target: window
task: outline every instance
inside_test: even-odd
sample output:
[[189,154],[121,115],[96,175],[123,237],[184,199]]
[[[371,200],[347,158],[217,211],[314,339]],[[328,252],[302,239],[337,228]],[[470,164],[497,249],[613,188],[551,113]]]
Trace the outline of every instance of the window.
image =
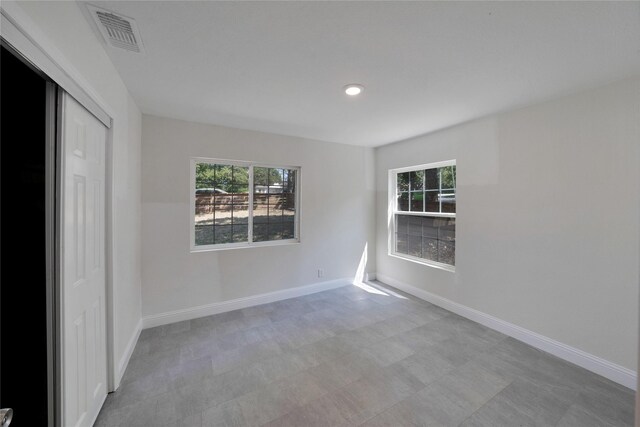
[[192,159],[192,228],[191,247],[194,251],[298,242],[298,194],[300,167],[258,165],[249,162],[203,159]]
[[393,255],[426,264],[453,270],[455,263],[456,179],[456,167],[455,160],[393,170],[389,170],[390,192],[390,204],[393,206],[389,239],[389,253]]

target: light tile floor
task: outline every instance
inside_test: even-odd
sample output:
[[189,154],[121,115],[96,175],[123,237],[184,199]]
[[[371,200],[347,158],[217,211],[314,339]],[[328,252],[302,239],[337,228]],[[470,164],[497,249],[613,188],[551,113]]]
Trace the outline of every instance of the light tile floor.
[[333,290],[143,331],[118,391],[109,395],[95,426],[273,426],[493,426],[632,426],[634,392],[608,380],[450,312],[389,288],[387,295],[371,293],[351,285]]

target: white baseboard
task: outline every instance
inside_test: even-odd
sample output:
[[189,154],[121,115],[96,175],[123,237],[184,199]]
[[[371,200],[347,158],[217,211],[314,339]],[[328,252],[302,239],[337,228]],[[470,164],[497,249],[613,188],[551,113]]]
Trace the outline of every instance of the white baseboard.
[[351,284],[350,279],[338,279],[277,291],[215,303],[184,309],[167,312],[143,317],[143,327],[144,329],[207,316],[277,301],[302,296],[333,289]]
[[372,273],[365,273],[365,282],[367,281],[371,281],[376,280],[376,273],[374,272]]
[[464,317],[507,335],[530,345],[595,373],[633,390],[637,389],[637,372],[611,362],[524,328],[426,291],[396,280],[388,276],[377,274],[378,280],[384,283]]
[[143,328],[143,319],[140,319],[126,347],[125,352],[121,358],[118,363],[116,375],[117,375],[115,383],[114,388],[117,389],[122,379],[129,362],[139,338],[141,332]]

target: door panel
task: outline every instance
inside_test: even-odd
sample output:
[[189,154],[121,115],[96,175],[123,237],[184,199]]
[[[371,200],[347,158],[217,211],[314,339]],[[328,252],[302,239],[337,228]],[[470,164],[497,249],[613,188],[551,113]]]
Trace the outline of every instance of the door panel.
[[104,245],[105,174],[104,155],[107,132],[106,127],[69,95],[64,93],[62,102],[63,116],[62,139],[63,148],[62,245],[62,279],[63,415],[63,425],[80,427],[91,425],[95,419],[106,396],[105,278]]

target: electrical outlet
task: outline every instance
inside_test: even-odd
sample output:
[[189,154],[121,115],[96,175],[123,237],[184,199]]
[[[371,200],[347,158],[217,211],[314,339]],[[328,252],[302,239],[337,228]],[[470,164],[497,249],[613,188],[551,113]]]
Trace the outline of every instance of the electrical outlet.
[[318,269],[317,272],[318,278],[320,278],[324,277],[324,269]]

